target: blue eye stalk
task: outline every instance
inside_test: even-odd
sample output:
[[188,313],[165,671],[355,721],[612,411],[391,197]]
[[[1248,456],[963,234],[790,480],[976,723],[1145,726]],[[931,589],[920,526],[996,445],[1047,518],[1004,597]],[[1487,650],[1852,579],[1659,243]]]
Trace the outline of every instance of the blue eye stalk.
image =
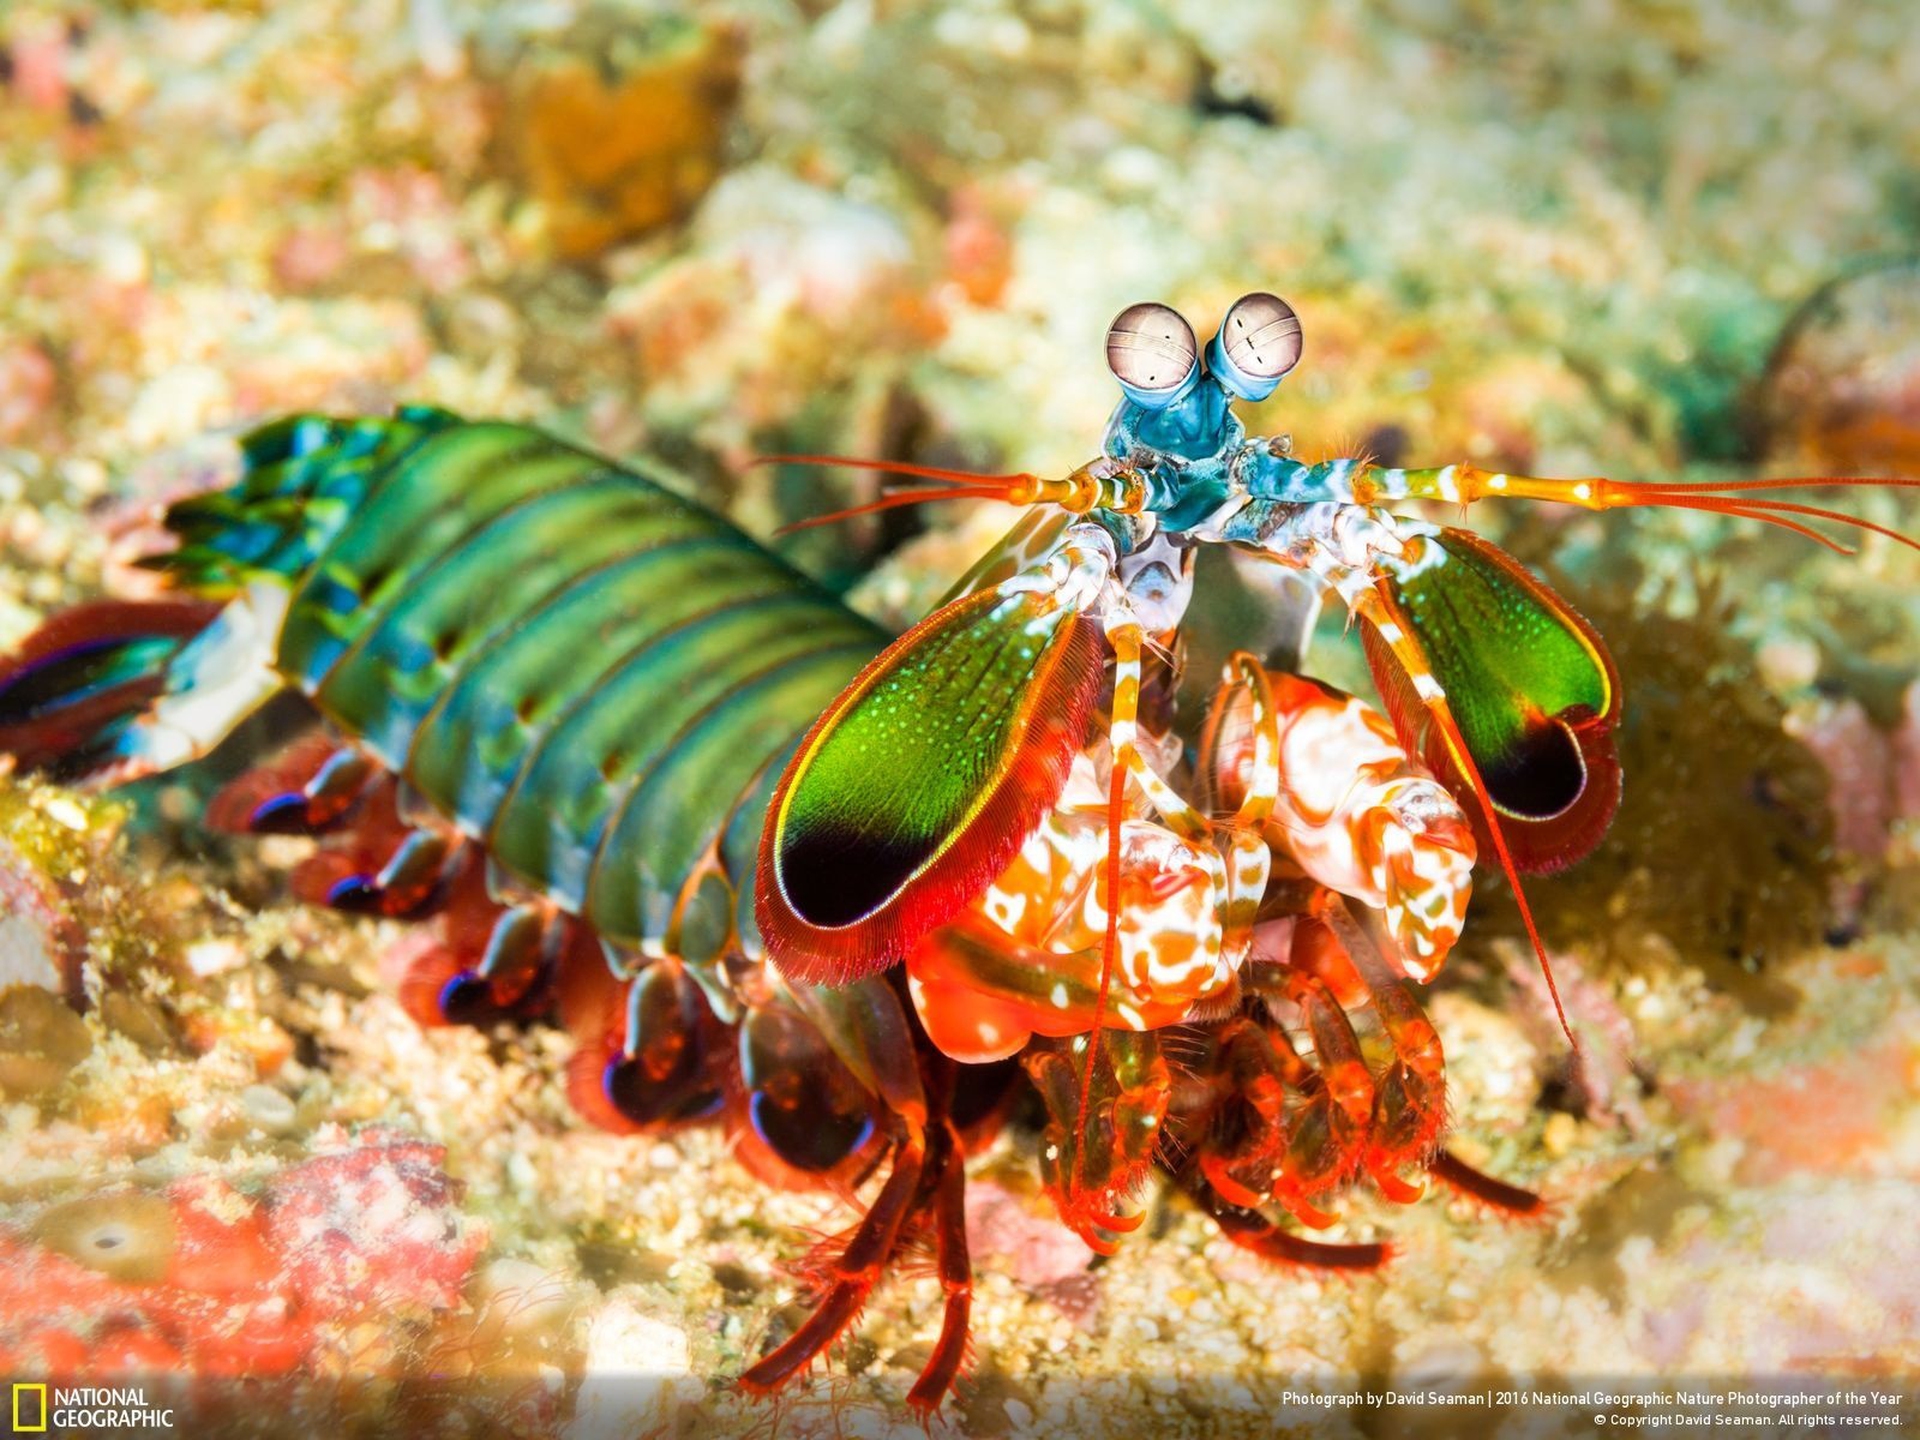
[[1239,298],[1229,309],[1206,352],[1206,364],[1219,383],[1240,398],[1254,403],[1266,399],[1299,361],[1303,348],[1302,328],[1296,313],[1284,300],[1262,291]]
[[1291,306],[1271,293],[1257,292],[1241,297],[1229,309],[1203,355],[1187,322],[1169,306],[1153,302],[1131,305],[1113,320],[1107,336],[1107,362],[1125,397],[1109,423],[1106,452],[1121,459],[1140,447],[1190,463],[1223,457],[1242,442],[1246,431],[1231,409],[1231,400],[1264,401],[1299,361],[1303,345],[1300,321]]
[[1193,331],[1183,317],[1164,304],[1150,302],[1133,305],[1120,313],[1110,325],[1106,344],[1109,368],[1129,401],[1145,410],[1166,410],[1193,392],[1203,375],[1198,346]]

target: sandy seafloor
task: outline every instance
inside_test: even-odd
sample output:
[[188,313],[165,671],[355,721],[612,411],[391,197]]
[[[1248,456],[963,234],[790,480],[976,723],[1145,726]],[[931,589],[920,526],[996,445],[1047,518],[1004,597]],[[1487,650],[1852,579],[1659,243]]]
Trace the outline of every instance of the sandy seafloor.
[[[1241,292],[1277,289],[1305,318],[1307,360],[1251,421],[1300,449],[1635,478],[1920,472],[1920,27],[1901,3],[1615,4],[906,3],[749,0],[702,6],[375,0],[129,5],[7,0],[0,21],[0,646],[75,597],[135,591],[154,504],[229,474],[238,430],[296,407],[365,412],[412,400],[537,421],[618,454],[660,454],[755,531],[845,501],[872,480],[743,468],[756,451],[828,449],[1057,473],[1091,456],[1112,397],[1098,342],[1122,304],[1164,298],[1201,331]],[[1873,536],[1853,559],[1706,515],[1541,516],[1514,509],[1475,520],[1560,576],[1617,645],[1628,702],[1628,811],[1585,878],[1538,886],[1542,924],[1593,1068],[1577,1087],[1496,883],[1429,1002],[1448,1052],[1456,1150],[1551,1199],[1548,1219],[1522,1226],[1437,1194],[1408,1209],[1356,1194],[1334,1238],[1391,1234],[1396,1255],[1379,1275],[1337,1281],[1261,1268],[1180,1201],[1150,1193],[1148,1224],[1100,1266],[1052,1221],[1033,1179],[1035,1134],[1014,1129],[973,1167],[976,1367],[943,1421],[964,1434],[1590,1433],[1593,1410],[1346,1410],[1288,1401],[1289,1391],[1730,1388],[1800,1377],[1911,1393],[1920,1365],[1920,945],[1920,562]],[[280,879],[305,841],[232,842],[202,831],[207,780],[143,788],[131,807],[0,781],[0,978],[54,984],[62,954],[88,958],[84,1034],[10,990],[0,1031],[0,1256],[15,1270],[87,1205],[218,1193],[232,1218],[338,1173],[391,1193],[351,1200],[343,1250],[281,1250],[185,1328],[205,1367],[233,1338],[218,1313],[302,1277],[299,1377],[226,1393],[234,1432],[678,1434],[915,1434],[901,1402],[938,1323],[936,1282],[896,1276],[816,1381],[769,1412],[728,1383],[795,1314],[786,1264],[852,1213],[829,1195],[768,1191],[708,1131],[652,1142],[591,1132],[561,1095],[564,1035],[418,1031],[394,1002],[389,978],[419,932],[300,907]],[[808,533],[791,553],[893,624],[921,611],[1008,518],[945,508],[932,521]],[[1879,493],[1849,503],[1916,529],[1915,507]],[[1314,666],[1353,683],[1352,655],[1331,646]]]

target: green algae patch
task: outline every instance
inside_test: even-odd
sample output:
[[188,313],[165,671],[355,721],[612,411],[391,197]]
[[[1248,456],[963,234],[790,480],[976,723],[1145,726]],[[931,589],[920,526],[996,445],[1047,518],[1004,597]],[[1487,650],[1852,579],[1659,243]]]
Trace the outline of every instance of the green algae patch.
[[39,872],[53,880],[83,885],[104,854],[111,848],[131,811],[125,799],[83,795],[49,786],[17,782],[0,783],[0,838]]

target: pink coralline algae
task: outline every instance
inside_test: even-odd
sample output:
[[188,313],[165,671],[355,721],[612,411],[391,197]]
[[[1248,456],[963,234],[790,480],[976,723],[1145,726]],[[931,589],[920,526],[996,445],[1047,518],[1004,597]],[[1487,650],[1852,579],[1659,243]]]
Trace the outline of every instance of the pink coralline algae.
[[[1911,1172],[1911,1158],[1903,1155],[1899,1138],[1912,1093],[1912,1045],[1898,1025],[1870,1045],[1835,1050],[1792,1063],[1759,1063],[1742,1073],[1674,1078],[1662,1089],[1684,1115],[1698,1119],[1708,1134],[1744,1143],[1738,1173],[1744,1184],[1774,1184],[1793,1176],[1889,1176]],[[1848,962],[1858,983],[1871,983],[1880,967],[1870,956],[1855,954]]]
[[444,1148],[395,1132],[375,1129],[333,1153],[319,1155],[281,1175],[271,1187],[265,1225],[269,1244],[282,1261],[282,1270],[309,1313],[342,1319],[369,1310],[427,1312],[454,1307],[483,1240],[458,1212],[458,1185],[443,1172]]
[[1895,801],[1892,750],[1888,738],[1875,726],[1858,700],[1823,700],[1789,717],[1788,727],[1816,756],[1829,773],[1836,846],[1864,861],[1877,862],[1884,854]]
[[1875,876],[1888,857],[1894,821],[1904,813],[1905,795],[1912,783],[1905,777],[1904,748],[1912,742],[1903,732],[1890,736],[1876,726],[1859,700],[1823,698],[1789,713],[1785,727],[1812,752],[1829,775],[1834,844],[1844,864],[1833,878],[1832,913],[1843,927],[1857,924]]
[[1920,680],[1908,686],[1905,692],[1901,720],[1894,738],[1895,791],[1894,796],[1896,818],[1905,821],[1920,821]]
[[1098,1288],[1087,1268],[1095,1256],[1081,1239],[997,1184],[989,1181],[971,1183],[967,1196],[967,1226],[972,1254],[984,1265],[1000,1264],[1076,1324],[1090,1328],[1099,1306]]
[[338,1129],[320,1136],[323,1153],[276,1173],[256,1195],[209,1175],[184,1178],[155,1193],[121,1185],[53,1205],[24,1224],[0,1228],[0,1371],[89,1379],[163,1370],[218,1377],[274,1377],[309,1370],[359,1322],[421,1318],[455,1307],[486,1236],[458,1212],[458,1185],[443,1172],[443,1148],[378,1126],[350,1137]]
[[53,362],[42,348],[32,343],[0,344],[0,443],[15,443],[26,437],[50,410],[57,396],[58,376]]
[[66,905],[61,888],[7,842],[0,838],[0,991],[19,984],[36,985],[60,994],[76,1005],[82,1000],[81,969],[85,954],[84,934]]

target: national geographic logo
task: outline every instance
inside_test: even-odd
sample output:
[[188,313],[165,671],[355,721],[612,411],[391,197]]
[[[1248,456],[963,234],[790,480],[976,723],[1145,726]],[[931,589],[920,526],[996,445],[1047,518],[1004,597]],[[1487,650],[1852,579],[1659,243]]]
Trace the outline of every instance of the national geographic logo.
[[43,1433],[48,1429],[47,1416],[49,1406],[47,1385],[15,1383],[12,1387],[11,1427],[14,1434]]
[[174,1409],[148,1404],[143,1387],[55,1387],[45,1383],[13,1382],[11,1389],[11,1432],[16,1435],[105,1430],[151,1431],[174,1429]]

